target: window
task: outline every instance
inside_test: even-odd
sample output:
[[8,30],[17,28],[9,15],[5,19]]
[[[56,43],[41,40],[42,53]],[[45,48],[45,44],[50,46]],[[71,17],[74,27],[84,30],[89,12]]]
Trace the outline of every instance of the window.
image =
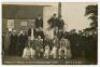
[[14,20],[13,19],[9,19],[7,22],[7,27],[10,32],[14,27]]
[[20,25],[23,26],[27,26],[27,22],[26,21],[22,21]]

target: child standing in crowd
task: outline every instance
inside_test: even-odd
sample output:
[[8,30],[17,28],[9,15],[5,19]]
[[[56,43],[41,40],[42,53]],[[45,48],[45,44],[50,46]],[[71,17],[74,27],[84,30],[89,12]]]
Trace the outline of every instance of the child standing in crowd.
[[57,46],[53,46],[52,50],[51,50],[50,54],[53,58],[54,59],[58,58],[57,57]]
[[50,47],[51,46],[47,45],[46,44],[44,54],[44,58],[49,59],[50,51]]

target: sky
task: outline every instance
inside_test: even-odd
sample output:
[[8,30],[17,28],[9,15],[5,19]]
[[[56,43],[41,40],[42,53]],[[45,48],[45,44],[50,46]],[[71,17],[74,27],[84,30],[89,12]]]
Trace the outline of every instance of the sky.
[[[62,17],[65,23],[64,29],[66,30],[64,31],[69,31],[73,29],[77,29],[75,30],[78,31],[86,28],[90,26],[90,24],[91,20],[87,19],[89,18],[85,16],[85,10],[88,5],[95,5],[98,3],[94,2],[82,2],[84,3],[80,2],[62,2],[62,9],[61,7],[62,12],[61,10]],[[48,26],[47,22],[49,18],[54,14],[52,13],[58,13],[58,3],[57,2],[55,3],[46,3],[44,4],[51,5],[51,7],[44,7],[44,24],[45,22],[44,26],[47,27],[45,26],[49,27]]]
[[[96,3],[94,2],[88,3],[90,2],[83,2],[85,3],[79,2],[63,2],[62,5],[62,9],[61,7],[62,11],[61,10],[62,17],[63,19],[65,24],[64,29],[66,31],[71,31],[72,29],[76,29],[76,32],[78,32],[78,31],[89,27],[90,25],[91,20],[87,19],[89,18],[85,16],[85,10],[88,5],[96,5]],[[48,3],[48,4],[53,6],[49,7],[44,7],[44,15],[43,13],[44,17],[44,25],[45,29],[49,28],[48,27],[48,26],[47,22],[49,18],[54,14],[52,13],[58,13],[58,3]],[[47,29],[46,32],[52,39],[54,37],[53,32],[53,30],[49,31]]]
[[76,3],[62,3],[62,16],[64,20],[66,25],[68,25],[64,28],[68,28],[66,30],[70,31],[71,29],[75,29],[78,30],[76,31],[81,30],[85,28],[89,27],[91,20],[89,20],[85,15],[84,17],[86,6],[91,5],[95,5],[96,3],[91,2],[93,3],[86,3],[78,2]]

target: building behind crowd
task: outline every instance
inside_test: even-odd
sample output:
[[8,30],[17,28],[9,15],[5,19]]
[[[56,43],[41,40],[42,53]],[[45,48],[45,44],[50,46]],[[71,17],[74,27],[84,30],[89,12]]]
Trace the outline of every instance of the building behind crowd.
[[2,20],[3,24],[2,22],[3,27],[2,25],[3,29],[3,35],[5,35],[9,29],[10,30],[12,28],[13,28],[17,31],[20,31],[22,28],[22,30],[26,30],[26,32],[29,28],[34,27],[34,19],[39,15],[41,15],[43,18],[43,23],[44,21],[43,26],[44,31],[48,33],[48,31],[46,30],[48,26],[47,22],[49,18],[54,14],[52,13],[57,13],[58,12],[57,5],[58,7],[57,3],[48,3],[50,4],[44,3],[35,3],[27,4],[23,5],[25,4],[21,5],[23,4],[21,3],[17,4],[3,4],[2,9],[3,7],[3,11],[1,12],[3,12],[2,17],[4,18]]

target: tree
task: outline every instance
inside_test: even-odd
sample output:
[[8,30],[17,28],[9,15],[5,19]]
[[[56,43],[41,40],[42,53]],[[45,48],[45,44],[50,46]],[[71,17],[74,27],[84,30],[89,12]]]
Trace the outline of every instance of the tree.
[[[98,18],[98,6],[96,5],[88,5],[86,8],[85,16],[90,16],[88,18],[92,20],[91,24],[90,22],[90,27],[85,29],[84,28],[84,32],[87,32],[87,34],[92,33],[92,37],[91,34],[87,37],[87,49],[85,51],[87,52],[85,52],[88,60],[90,60],[90,61],[95,63],[96,65],[97,61],[97,34],[98,20],[97,22]],[[95,34],[95,32],[96,32],[96,33]]]
[[98,23],[97,18],[98,20],[97,16],[98,18],[98,6],[96,5],[88,5],[86,8],[85,16],[90,16],[88,18],[92,20],[92,22],[90,24],[92,31],[93,29],[96,30],[97,29]]

